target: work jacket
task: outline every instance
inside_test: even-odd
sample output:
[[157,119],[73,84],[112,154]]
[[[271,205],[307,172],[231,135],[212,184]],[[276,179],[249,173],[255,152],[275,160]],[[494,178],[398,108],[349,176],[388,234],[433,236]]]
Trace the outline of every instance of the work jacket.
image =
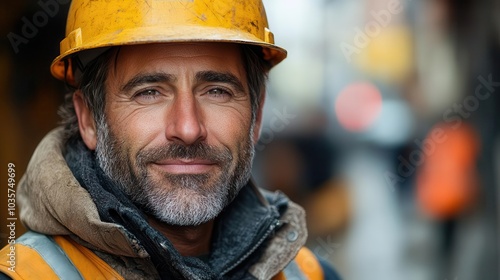
[[[0,258],[0,271],[12,278],[27,279],[31,278],[21,278],[20,273],[27,275],[35,275],[39,272],[42,279],[50,279],[49,275],[60,278],[54,268],[48,265],[50,256],[42,256],[48,249],[37,250],[35,244],[46,244],[62,249],[62,256],[70,260],[66,270],[73,266],[83,279],[160,279],[155,266],[151,263],[147,248],[131,232],[126,230],[123,225],[105,222],[100,218],[97,207],[89,194],[78,182],[69,168],[64,158],[63,151],[65,146],[62,129],[58,128],[47,135],[38,146],[18,187],[17,200],[20,213],[20,219],[30,232],[18,239],[13,270],[8,254],[12,250],[9,245],[2,250]],[[311,279],[321,279],[323,273],[318,261],[311,252],[303,248],[307,235],[304,210],[279,193],[270,193],[257,188],[250,181],[234,200],[216,220],[214,231],[217,241],[213,241],[210,255],[202,261],[215,271],[210,276],[192,274],[192,268],[179,261],[175,269],[180,273],[178,278],[191,279]],[[263,229],[256,230],[262,218],[269,220]],[[277,217],[269,218],[270,213],[274,213]]]

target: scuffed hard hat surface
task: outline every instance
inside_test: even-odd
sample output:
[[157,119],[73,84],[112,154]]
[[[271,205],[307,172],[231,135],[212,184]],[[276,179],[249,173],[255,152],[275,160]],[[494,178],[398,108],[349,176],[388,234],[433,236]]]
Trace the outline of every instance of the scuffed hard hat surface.
[[258,45],[263,47],[263,57],[274,65],[286,58],[286,50],[274,45],[274,38],[268,27],[268,23],[262,0],[239,1],[221,0],[105,0],[73,0],[68,15],[66,30],[66,38],[61,41],[60,48],[60,55],[54,61],[51,68],[53,75],[60,79],[65,79],[68,73],[64,66],[63,60],[73,54],[81,51],[103,47],[137,44],[154,43],[203,41],[204,42],[229,42]]
[[95,33],[99,34],[137,27],[158,26],[197,25],[241,29],[262,38],[264,34],[264,27],[267,27],[267,21],[264,9],[260,1],[241,1],[207,0],[200,1],[178,0],[157,0],[129,1],[125,0],[97,1],[85,0],[83,1],[74,1],[70,13],[66,30],[66,35],[80,27],[90,28],[89,33]]
[[[84,47],[88,43],[92,42],[95,46],[117,43],[125,44],[144,41],[183,40],[192,40],[225,39],[232,40],[237,39],[237,32],[241,40],[249,40],[252,36],[256,40],[273,44],[274,42],[266,40],[266,29],[268,25],[263,5],[260,1],[238,1],[216,0],[193,1],[155,0],[131,1],[124,0],[96,1],[84,0],[82,1],[74,1],[70,9],[66,28],[67,42],[67,49],[61,49],[61,54],[72,48]],[[208,28],[227,29],[233,33],[227,34],[216,30],[209,32]],[[208,32],[200,32],[201,28],[206,28]]]

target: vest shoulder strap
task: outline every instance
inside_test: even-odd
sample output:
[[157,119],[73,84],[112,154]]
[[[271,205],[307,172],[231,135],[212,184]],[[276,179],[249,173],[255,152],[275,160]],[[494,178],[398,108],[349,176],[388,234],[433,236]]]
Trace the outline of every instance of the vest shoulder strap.
[[18,239],[13,247],[14,253],[13,262],[9,263],[11,256],[7,255],[12,251],[10,246],[4,247],[0,252],[0,271],[14,279],[83,279],[112,279],[123,280],[122,276],[96,255],[89,249],[64,236],[54,236],[52,237],[33,232],[27,232]]
[[324,275],[320,263],[313,253],[306,247],[302,247],[293,261],[287,265],[287,267],[279,274],[274,277],[273,280],[284,280],[288,279],[299,280],[324,280]]
[[53,239],[45,235],[33,232],[27,232],[17,239],[15,244],[9,244],[0,251],[0,271],[7,275],[13,279],[40,279],[41,277],[45,279],[83,279],[81,275],[61,248],[57,245]]

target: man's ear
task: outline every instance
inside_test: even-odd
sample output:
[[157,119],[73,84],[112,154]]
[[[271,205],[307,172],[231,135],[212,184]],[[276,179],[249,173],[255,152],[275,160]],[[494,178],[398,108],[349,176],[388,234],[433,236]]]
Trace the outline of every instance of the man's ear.
[[263,111],[266,96],[266,92],[267,91],[263,90],[262,96],[257,109],[256,116],[253,133],[253,142],[255,145],[258,141],[260,137],[262,127]]
[[92,114],[90,110],[84,100],[81,91],[77,90],[73,96],[73,102],[78,121],[79,130],[82,138],[87,147],[91,150],[95,150],[97,142],[97,132],[95,122]]

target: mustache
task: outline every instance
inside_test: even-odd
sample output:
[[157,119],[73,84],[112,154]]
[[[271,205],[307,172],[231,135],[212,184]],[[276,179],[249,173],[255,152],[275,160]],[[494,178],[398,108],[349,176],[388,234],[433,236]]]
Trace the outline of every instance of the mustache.
[[143,166],[149,163],[162,160],[177,159],[198,159],[211,161],[220,164],[231,162],[233,157],[229,149],[225,147],[220,148],[203,142],[199,142],[188,146],[176,143],[168,144],[139,151],[136,158],[139,165]]

